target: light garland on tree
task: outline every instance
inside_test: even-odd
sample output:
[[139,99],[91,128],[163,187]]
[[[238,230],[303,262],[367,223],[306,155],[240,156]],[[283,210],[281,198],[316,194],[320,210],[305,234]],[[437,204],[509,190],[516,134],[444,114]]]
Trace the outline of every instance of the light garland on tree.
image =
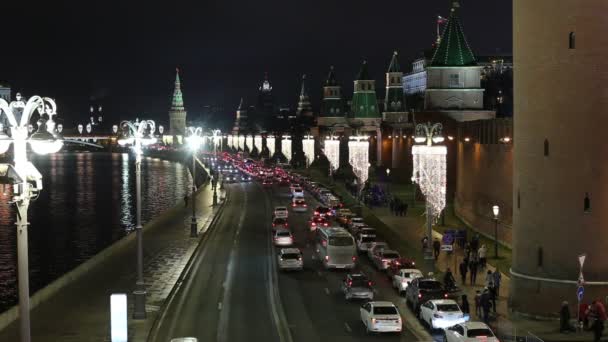
[[281,150],[282,154],[286,157],[288,163],[289,163],[292,157],[292,144],[291,137],[289,136],[284,136],[282,137],[281,146]]
[[248,135],[246,138],[246,145],[249,151],[249,153],[252,153],[253,151],[253,137],[252,135]]
[[239,135],[238,138],[238,147],[241,151],[245,151],[245,136],[243,135]]
[[333,137],[325,139],[324,153],[328,160],[330,164],[330,173],[338,169],[339,167],[339,161],[340,155],[339,151],[340,141],[336,139],[335,141]]
[[232,135],[228,135],[227,142],[228,149],[229,148],[233,148],[233,137]]
[[258,154],[261,154],[262,150],[262,136],[260,135],[256,135],[254,138],[254,144],[257,150]]
[[431,214],[434,219],[438,218],[445,206],[446,202],[446,168],[447,150],[446,146],[437,146],[415,145],[412,147],[413,163],[413,175],[412,180],[420,186],[421,191],[424,195],[431,209]]
[[360,183],[358,184],[363,185],[368,180],[369,168],[370,165],[369,160],[369,144],[367,136],[356,136],[351,138],[351,142],[350,140],[348,144],[349,150],[349,162],[353,169],[354,174],[358,179]]
[[268,136],[266,139],[266,146],[269,152],[269,158],[272,158],[275,152],[275,143],[276,145],[275,137],[273,136]]
[[310,136],[305,136],[305,137],[302,141],[302,145],[304,154],[306,159],[306,167],[309,167],[314,160],[314,139]]

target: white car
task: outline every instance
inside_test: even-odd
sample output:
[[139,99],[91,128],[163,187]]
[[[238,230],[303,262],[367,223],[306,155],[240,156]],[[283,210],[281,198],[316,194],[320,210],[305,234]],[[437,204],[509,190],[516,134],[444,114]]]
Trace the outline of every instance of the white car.
[[281,248],[277,256],[278,260],[278,266],[280,270],[303,270],[303,262],[302,255],[301,251],[297,248]]
[[360,226],[367,226],[364,221],[363,218],[359,217],[353,217],[351,219],[348,227],[351,232],[351,233],[355,233],[355,230]]
[[429,300],[421,305],[420,310],[420,319],[424,322],[426,322],[431,329],[443,329],[466,322],[468,319],[461,310],[458,304],[454,300],[448,299],[437,299],[435,300]]
[[294,243],[294,239],[290,231],[284,229],[280,229],[275,231],[273,235],[273,239],[275,246],[290,246]]
[[477,342],[481,341],[492,342],[499,342],[498,338],[494,334],[490,328],[485,323],[479,322],[465,322],[467,323],[458,324],[445,330],[445,341],[450,342]]
[[378,249],[374,252],[372,261],[378,270],[386,270],[389,264],[392,260],[399,259],[401,255],[397,251],[386,248],[383,248],[378,250]]
[[366,333],[377,332],[402,332],[402,319],[397,308],[393,303],[385,301],[371,301],[362,305],[360,309],[360,317],[366,329]]
[[368,252],[367,251],[371,245],[372,246],[375,241],[376,241],[376,235],[374,234],[358,234],[356,239],[357,251],[360,253]]
[[295,188],[291,190],[292,197],[297,198],[303,198],[304,196],[304,190],[301,188]]
[[373,258],[374,254],[382,249],[388,249],[389,247],[387,243],[382,241],[375,241],[368,247],[367,254],[368,258],[373,261]]
[[283,218],[287,219],[288,217],[288,211],[286,207],[282,206],[280,207],[275,207],[273,215],[276,218]]
[[306,202],[304,198],[296,197],[294,197],[292,201],[292,211],[295,212],[306,212],[308,211],[308,207]]
[[409,282],[416,278],[420,278],[424,276],[421,271],[417,269],[400,269],[398,273],[394,275],[392,281],[393,287],[397,289],[400,295],[406,291]]

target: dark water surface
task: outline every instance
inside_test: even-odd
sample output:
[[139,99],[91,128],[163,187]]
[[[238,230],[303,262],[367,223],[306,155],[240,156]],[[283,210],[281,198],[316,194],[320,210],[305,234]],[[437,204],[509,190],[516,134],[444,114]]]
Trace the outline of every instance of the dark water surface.
[[[101,250],[131,232],[135,226],[135,168],[133,155],[117,153],[60,153],[49,156],[32,156],[32,162],[43,175],[43,189],[38,199],[29,206],[29,223],[30,291],[33,293],[93,256]],[[181,201],[192,183],[188,168],[182,164],[150,158],[142,158],[142,217],[144,223]],[[15,210],[8,202],[10,198],[10,189],[0,187],[0,313],[17,303],[17,264]]]

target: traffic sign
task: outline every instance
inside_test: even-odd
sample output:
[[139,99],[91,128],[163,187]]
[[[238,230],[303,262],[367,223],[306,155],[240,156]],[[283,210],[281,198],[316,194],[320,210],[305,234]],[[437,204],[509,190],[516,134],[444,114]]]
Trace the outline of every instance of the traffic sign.
[[585,282],[583,276],[582,272],[581,274],[580,272],[577,284],[579,287],[583,286]]
[[578,256],[579,264],[580,264],[580,268],[582,269],[585,261],[586,255],[587,254],[582,254]]
[[584,292],[584,288],[583,286],[579,286],[577,289],[577,297],[579,302],[582,301],[583,296]]

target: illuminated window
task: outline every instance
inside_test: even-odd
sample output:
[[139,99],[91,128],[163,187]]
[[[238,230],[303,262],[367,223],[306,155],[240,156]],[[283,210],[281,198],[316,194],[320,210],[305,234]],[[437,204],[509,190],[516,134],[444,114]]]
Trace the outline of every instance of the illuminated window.
[[575,49],[576,39],[575,33],[574,32],[570,32],[569,35],[569,49]]

